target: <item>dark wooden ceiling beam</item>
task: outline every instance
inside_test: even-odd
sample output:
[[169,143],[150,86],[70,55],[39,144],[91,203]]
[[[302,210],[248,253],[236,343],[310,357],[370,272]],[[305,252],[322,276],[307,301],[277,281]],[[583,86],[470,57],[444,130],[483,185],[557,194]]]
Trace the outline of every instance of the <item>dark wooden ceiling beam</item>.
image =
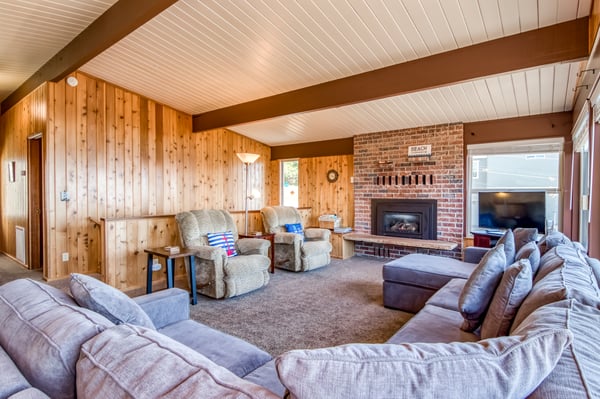
[[3,101],[0,108],[3,113],[43,83],[47,81],[57,81],[65,77],[151,19],[178,0],[120,0],[99,17],[37,71],[16,90]]
[[506,72],[543,65],[586,58],[588,54],[588,17],[575,20],[482,43],[415,60],[264,98],[211,111],[193,116],[193,131],[197,132],[215,128],[231,126],[291,114],[347,105],[418,91]]

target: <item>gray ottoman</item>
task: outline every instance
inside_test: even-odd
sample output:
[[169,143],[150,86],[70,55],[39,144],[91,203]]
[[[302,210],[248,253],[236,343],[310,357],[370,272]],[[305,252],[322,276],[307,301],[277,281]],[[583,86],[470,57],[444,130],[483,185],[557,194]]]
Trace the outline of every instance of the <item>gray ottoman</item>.
[[427,300],[437,291],[453,278],[460,278],[467,279],[477,264],[469,263],[450,258],[423,254],[410,254],[403,257],[389,262],[383,266],[383,298],[384,306],[412,313],[416,313],[423,308]]

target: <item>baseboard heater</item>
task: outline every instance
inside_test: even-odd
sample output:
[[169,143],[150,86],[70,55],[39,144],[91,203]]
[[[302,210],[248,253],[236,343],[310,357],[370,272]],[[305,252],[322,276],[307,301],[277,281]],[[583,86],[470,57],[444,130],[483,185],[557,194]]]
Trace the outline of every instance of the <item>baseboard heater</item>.
[[26,264],[25,237],[25,228],[21,226],[16,226],[16,235],[15,239],[16,247],[16,252],[15,256],[17,260],[23,264]]

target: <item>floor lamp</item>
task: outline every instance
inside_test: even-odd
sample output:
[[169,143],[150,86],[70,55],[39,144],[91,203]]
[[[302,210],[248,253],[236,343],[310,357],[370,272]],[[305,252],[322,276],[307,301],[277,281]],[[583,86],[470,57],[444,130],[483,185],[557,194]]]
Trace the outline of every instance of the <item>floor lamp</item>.
[[238,158],[244,163],[245,167],[245,180],[246,178],[245,185],[245,235],[248,235],[248,201],[251,197],[248,190],[249,184],[249,168],[250,164],[254,163],[260,156],[260,154],[246,153],[237,153]]

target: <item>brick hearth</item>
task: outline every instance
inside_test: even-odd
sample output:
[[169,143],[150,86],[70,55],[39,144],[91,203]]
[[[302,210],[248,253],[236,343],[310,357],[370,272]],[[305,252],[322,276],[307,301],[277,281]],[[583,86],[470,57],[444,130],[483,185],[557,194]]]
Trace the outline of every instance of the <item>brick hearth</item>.
[[[363,242],[355,242],[355,252],[359,254],[388,257],[393,258],[414,252],[438,254],[459,258],[461,253],[464,215],[464,171],[463,124],[445,124],[418,128],[359,135],[354,137],[354,155],[355,231],[359,233],[371,233],[371,198],[393,198],[412,199],[425,198],[438,200],[437,239],[457,243],[457,248],[452,251],[447,251],[387,245],[382,249],[381,245]],[[408,158],[408,146],[431,144],[431,157]]]

